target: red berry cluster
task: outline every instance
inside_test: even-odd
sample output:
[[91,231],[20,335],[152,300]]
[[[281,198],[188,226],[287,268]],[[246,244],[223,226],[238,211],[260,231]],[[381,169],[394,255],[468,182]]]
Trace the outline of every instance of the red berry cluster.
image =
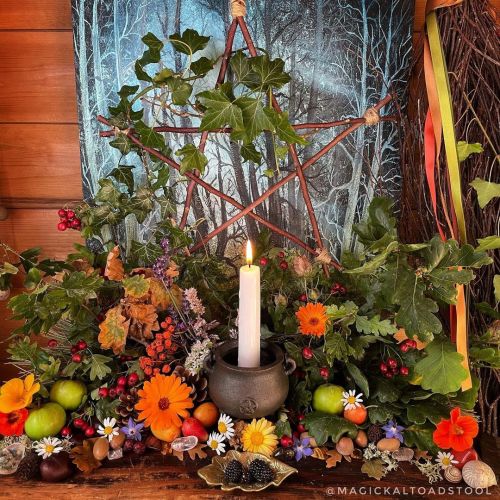
[[289,266],[288,265],[287,261],[285,259],[285,253],[282,251],[280,251],[277,255],[278,260],[280,269],[285,270],[287,270]]
[[148,345],[146,349],[147,356],[139,357],[139,363],[141,368],[148,377],[161,373],[166,374],[170,372],[169,354],[170,355],[174,354],[177,349],[177,345],[172,340],[172,335],[175,331],[175,326],[171,318],[167,317],[160,325],[163,331],[155,335],[155,340]]
[[416,348],[417,347],[417,343],[415,340],[407,339],[406,338],[399,346],[400,350],[404,353],[408,352],[408,351]]
[[128,388],[134,387],[139,381],[139,376],[134,372],[127,376],[123,375],[119,377],[116,381],[116,386],[106,387],[104,386],[99,388],[98,392],[99,398],[106,398],[115,399],[116,397],[127,393]]
[[74,211],[70,209],[67,210],[62,208],[58,210],[58,216],[61,218],[56,228],[60,231],[65,231],[66,229],[70,229],[81,230],[81,221],[76,215]]
[[345,294],[347,290],[346,287],[339,283],[335,283],[331,286],[331,290],[330,290],[332,295],[343,295]]
[[87,343],[83,340],[79,340],[77,343],[71,346],[72,361],[76,363],[80,363],[83,361],[84,357],[82,353],[82,351],[88,348]]
[[[78,431],[82,431],[85,436],[86,437],[90,438],[94,436],[96,432],[97,428],[99,424],[97,422],[93,423],[92,422],[88,423],[81,417],[76,417],[72,422],[72,427]],[[61,431],[62,437],[68,437],[72,434],[71,427],[65,426]]]
[[140,455],[144,454],[146,450],[146,444],[142,441],[137,441],[130,439],[126,439],[123,446],[123,451],[125,452],[129,452],[133,451],[135,454]]
[[381,372],[384,376],[388,378],[392,378],[397,375],[406,376],[409,374],[409,369],[405,366],[399,366],[397,361],[393,358],[389,356],[386,361],[381,363],[379,367]]

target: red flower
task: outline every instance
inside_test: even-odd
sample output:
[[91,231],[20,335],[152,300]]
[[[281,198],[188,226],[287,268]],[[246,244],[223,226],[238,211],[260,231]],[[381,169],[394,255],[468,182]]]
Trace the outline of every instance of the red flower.
[[0,413],[0,434],[6,436],[19,436],[23,433],[24,429],[24,424],[28,417],[28,410],[24,408],[17,410],[7,413]]
[[460,412],[460,408],[456,407],[451,411],[449,420],[441,420],[433,434],[433,440],[436,445],[443,449],[451,448],[457,451],[463,451],[473,446],[473,439],[477,436],[479,429],[477,421],[472,416],[462,416]]

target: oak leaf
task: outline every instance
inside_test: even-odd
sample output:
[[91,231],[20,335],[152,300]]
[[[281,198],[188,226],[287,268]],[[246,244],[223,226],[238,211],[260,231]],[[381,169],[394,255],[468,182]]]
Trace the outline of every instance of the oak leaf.
[[332,468],[336,467],[336,465],[342,461],[342,456],[338,451],[334,450],[329,450],[327,453],[328,457],[326,460],[326,468]]
[[112,349],[115,355],[122,352],[125,346],[126,341],[130,326],[130,320],[125,317],[122,313],[122,306],[119,305],[107,311],[104,321],[99,326],[100,332],[98,336],[98,341],[103,349]]
[[418,461],[419,459],[428,460],[432,460],[432,457],[427,450],[418,450],[418,448],[415,452],[414,459]]
[[207,453],[202,449],[206,447],[206,445],[204,444],[198,444],[198,445],[191,449],[187,451],[189,456],[191,460],[195,460],[198,456],[199,459],[203,459],[207,457]]
[[135,298],[142,298],[148,293],[149,289],[149,283],[142,275],[139,274],[123,279],[123,284],[125,292],[125,296],[129,296]]
[[71,449],[70,456],[73,462],[78,468],[78,469],[86,474],[90,473],[101,466],[101,462],[94,457],[93,452],[93,443],[88,440],[84,440],[81,446],[76,446]]
[[164,311],[173,303],[179,308],[182,304],[183,293],[182,289],[175,285],[167,289],[161,281],[156,278],[148,278],[147,281],[149,282],[150,302],[160,311]]
[[158,316],[155,307],[151,304],[127,302],[126,305],[126,314],[130,321],[130,335],[138,340],[149,339],[153,337],[153,331],[159,330],[159,325],[157,320]]
[[120,251],[118,246],[115,246],[108,254],[105,268],[104,275],[111,280],[120,281],[124,278],[124,269],[122,260],[120,258]]
[[377,480],[381,480],[387,473],[384,463],[381,459],[378,458],[365,461],[360,470],[367,475]]

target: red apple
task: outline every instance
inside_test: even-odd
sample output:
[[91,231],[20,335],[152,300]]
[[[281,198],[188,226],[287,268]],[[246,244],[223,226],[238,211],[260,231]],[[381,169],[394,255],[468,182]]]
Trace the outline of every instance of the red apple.
[[458,460],[458,464],[454,464],[457,468],[462,469],[465,464],[470,461],[479,459],[479,455],[473,448],[469,448],[469,449],[462,451],[451,450],[451,454],[454,456],[454,460]]
[[193,436],[197,437],[199,442],[206,442],[208,438],[208,433],[204,427],[198,419],[191,417],[184,419],[182,427],[182,432],[183,436]]

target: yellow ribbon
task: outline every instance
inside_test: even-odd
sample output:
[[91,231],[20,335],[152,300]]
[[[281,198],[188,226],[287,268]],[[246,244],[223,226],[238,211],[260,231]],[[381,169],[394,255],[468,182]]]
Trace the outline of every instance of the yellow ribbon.
[[[426,15],[427,32],[438,99],[441,118],[443,135],[451,193],[461,244],[466,243],[467,239],[464,213],[463,209],[460,173],[456,139],[455,135],[452,102],[447,69],[442,46],[437,18],[434,10]],[[464,285],[457,285],[456,324],[456,336],[457,352],[463,356],[462,364],[467,371],[467,377],[461,385],[463,391],[472,388],[472,381],[470,373],[468,356],[467,321],[467,309],[464,289]]]

